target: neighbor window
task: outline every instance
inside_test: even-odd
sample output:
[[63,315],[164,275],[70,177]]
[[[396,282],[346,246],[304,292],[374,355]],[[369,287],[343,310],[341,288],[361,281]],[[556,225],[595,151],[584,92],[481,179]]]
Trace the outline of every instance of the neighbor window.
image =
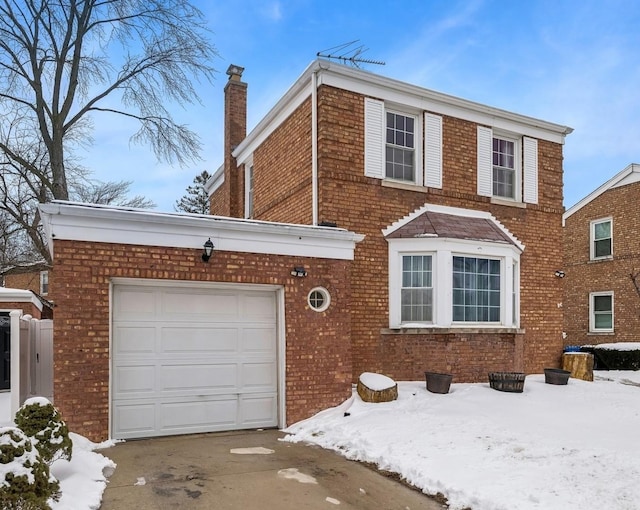
[[605,219],[596,220],[591,222],[591,259],[609,258],[613,256],[612,233],[612,218],[607,218]]
[[453,256],[453,322],[499,322],[501,306],[501,281],[500,260],[471,257]]
[[402,277],[401,300],[401,318],[402,322],[431,322],[433,315],[433,298],[432,257],[429,255],[408,255],[402,257]]
[[392,179],[413,182],[415,181],[415,162],[416,126],[417,122],[415,117],[388,111],[386,113],[386,177]]
[[613,292],[602,292],[598,293],[590,293],[590,332],[613,332]]
[[48,294],[49,286],[49,275],[48,271],[41,271],[40,274],[40,294],[42,295],[46,295]]
[[253,218],[254,208],[254,169],[252,164],[246,164],[245,177],[245,218]]
[[515,156],[516,142],[505,138],[493,137],[493,151],[492,155],[493,163],[493,177],[492,181],[493,195],[498,197],[514,199],[516,196],[515,192],[517,184],[516,173],[516,160]]

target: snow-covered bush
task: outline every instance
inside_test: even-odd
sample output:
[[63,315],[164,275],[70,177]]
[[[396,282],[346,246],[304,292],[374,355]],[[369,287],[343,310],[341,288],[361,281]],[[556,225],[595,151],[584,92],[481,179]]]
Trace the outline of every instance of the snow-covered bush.
[[27,435],[19,429],[14,427],[0,428],[0,500],[3,510],[51,510],[47,500],[58,500],[60,495],[58,482],[51,476],[48,464],[43,460]]
[[44,461],[51,465],[55,460],[62,459],[70,460],[72,453],[72,442],[69,436],[68,428],[57,409],[44,397],[35,397],[27,400],[16,413],[15,423],[26,435],[30,437]]

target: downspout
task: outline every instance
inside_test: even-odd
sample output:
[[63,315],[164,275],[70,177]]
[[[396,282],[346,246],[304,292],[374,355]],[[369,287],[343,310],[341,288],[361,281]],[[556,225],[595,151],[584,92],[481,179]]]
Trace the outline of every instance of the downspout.
[[312,195],[312,225],[318,225],[318,175],[317,152],[318,152],[317,141],[317,70],[312,73],[312,116],[311,120],[312,124]]

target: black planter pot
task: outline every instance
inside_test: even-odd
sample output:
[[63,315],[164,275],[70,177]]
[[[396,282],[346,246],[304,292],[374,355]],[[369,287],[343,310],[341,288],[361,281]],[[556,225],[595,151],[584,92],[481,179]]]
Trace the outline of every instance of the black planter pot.
[[523,392],[525,377],[525,373],[513,372],[491,372],[488,374],[490,387],[498,391],[519,393]]
[[571,372],[566,370],[553,368],[544,368],[545,379],[545,383],[549,384],[558,385],[567,385]]
[[440,394],[445,394],[449,392],[450,387],[452,380],[452,375],[450,374],[430,372],[425,372],[426,383],[426,387],[429,392]]

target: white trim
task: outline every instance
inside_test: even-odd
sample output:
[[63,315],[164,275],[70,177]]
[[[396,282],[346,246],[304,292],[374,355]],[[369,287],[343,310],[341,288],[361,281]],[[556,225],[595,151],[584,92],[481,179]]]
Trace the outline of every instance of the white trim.
[[312,225],[318,225],[319,208],[318,203],[319,202],[318,197],[319,193],[318,188],[318,133],[317,98],[317,72],[312,72],[312,97],[311,116],[312,158]]
[[564,227],[566,219],[610,189],[634,183],[640,181],[640,164],[632,163],[624,169],[588,195],[584,198],[565,211],[562,219]]
[[[254,216],[255,198],[255,177],[252,157],[244,166],[244,219],[250,219]],[[249,182],[253,180],[253,188],[250,189]]]
[[333,62],[319,59],[310,64],[284,95],[232,153],[240,165],[311,93],[311,74],[318,73],[318,85],[328,85],[398,104],[441,115],[445,115],[478,123],[536,138],[562,144],[566,136],[572,132],[572,128],[481,104],[434,91]]
[[210,237],[217,251],[228,251],[350,260],[354,258],[355,244],[365,236],[339,228],[308,226],[184,213],[163,213],[144,210],[57,201],[39,206],[45,231],[49,240],[49,247],[52,253],[55,240],[71,240],[147,246],[163,246],[201,250],[204,242]]
[[493,176],[492,153],[493,129],[483,126],[477,126],[477,195],[491,197],[493,194]]
[[43,309],[43,303],[29,290],[0,287],[0,303],[30,303],[36,306],[41,312]]
[[385,155],[386,139],[385,133],[386,125],[385,119],[386,113],[384,103],[380,101],[369,98],[364,98],[364,172],[365,176],[384,180],[385,176],[386,159]]
[[[435,205],[427,203],[415,211],[382,230],[382,234],[386,237],[400,228],[406,225],[426,212],[431,212],[471,218],[475,218],[486,219],[493,222],[518,248],[521,252],[525,250],[525,245],[520,242],[503,224],[487,211],[482,211],[445,206]],[[478,244],[475,240],[471,242]]]
[[424,117],[425,146],[424,153],[424,180],[425,186],[442,189],[442,146],[443,126],[442,117],[425,112]]
[[207,193],[210,198],[214,192],[225,182],[224,167],[222,164],[204,184],[204,188]]
[[[589,239],[590,243],[589,247],[590,255],[590,260],[604,260],[613,258],[614,248],[613,240],[614,228],[613,217],[609,216],[610,217],[606,217],[595,219],[590,221],[590,234]],[[595,252],[595,228],[596,224],[604,223],[606,222],[610,222],[611,253],[608,255],[596,257]]]
[[[520,269],[520,251],[513,245],[486,242],[441,238],[404,238],[400,239],[388,239],[389,303],[389,329],[408,328],[467,328],[471,327],[480,329],[511,328],[519,328],[520,288],[513,286],[518,284],[518,274],[514,275]],[[501,320],[499,324],[492,322],[453,322],[452,317],[452,272],[453,256],[461,256],[499,259],[501,266]],[[433,255],[433,322],[426,323],[402,323],[400,301],[402,275],[401,268],[401,256],[414,254]],[[516,293],[516,315],[514,314],[512,298],[514,288]],[[515,315],[516,323],[512,323]]]
[[[614,301],[614,291],[603,291],[601,292],[591,292],[589,295],[589,332],[597,334],[598,333],[613,333],[615,328],[614,315],[614,310],[615,306]],[[611,308],[612,328],[603,328],[597,329],[595,328],[594,301],[594,297],[599,296],[611,296]]]

